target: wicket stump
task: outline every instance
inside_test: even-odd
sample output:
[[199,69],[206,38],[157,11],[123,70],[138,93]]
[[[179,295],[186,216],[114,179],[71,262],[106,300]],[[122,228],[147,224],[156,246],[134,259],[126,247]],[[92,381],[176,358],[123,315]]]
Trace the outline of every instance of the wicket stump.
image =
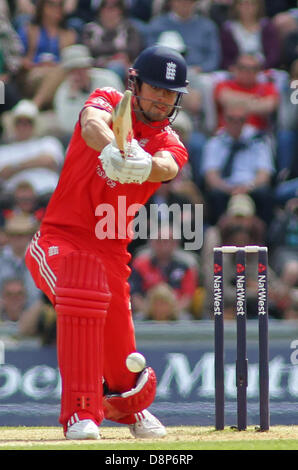
[[258,253],[258,287],[257,304],[259,331],[259,398],[260,430],[265,431],[269,429],[269,352],[268,329],[268,254],[267,247],[251,246],[242,247],[228,246],[214,248],[214,337],[215,355],[214,359],[215,369],[215,426],[217,430],[223,430],[225,425],[224,409],[225,405],[224,380],[224,288],[223,283],[224,279],[223,260],[223,254],[235,254],[236,274],[236,309],[237,347],[236,370],[237,404],[237,427],[239,431],[247,429],[247,397],[248,375],[248,364],[246,346],[246,324],[247,316],[246,293],[246,255],[250,253]]

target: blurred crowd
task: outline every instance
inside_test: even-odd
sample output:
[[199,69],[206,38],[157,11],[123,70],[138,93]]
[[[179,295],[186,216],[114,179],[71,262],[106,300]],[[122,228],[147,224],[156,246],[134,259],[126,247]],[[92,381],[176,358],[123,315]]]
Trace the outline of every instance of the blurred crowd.
[[[165,238],[161,227],[155,240],[134,240],[130,246],[132,255],[130,284],[134,319],[164,321],[212,319],[213,269],[213,248],[222,244],[242,245],[266,245],[269,249],[269,314],[273,319],[298,320],[298,6],[295,0],[0,0],[0,189],[0,326],[17,335],[39,335],[45,344],[55,341],[55,315],[50,304],[34,286],[24,264],[24,254],[29,241],[38,227],[58,181],[68,143],[82,106],[92,90],[109,85],[122,91],[128,86],[128,71],[138,54],[148,45],[162,44],[175,48],[184,56],[188,67],[189,93],[183,97],[183,108],[172,125],[189,151],[189,162],[175,180],[163,185],[149,202],[163,208],[163,203],[195,208],[196,204],[203,204],[203,245],[197,250],[184,250],[183,241],[175,239],[173,226]],[[225,280],[225,313],[227,321],[234,319],[235,287],[235,261],[232,255],[224,260]],[[257,260],[254,254],[247,257],[247,299],[248,318],[257,318],[256,303]],[[197,222],[195,209],[182,216],[191,219],[195,230]]]

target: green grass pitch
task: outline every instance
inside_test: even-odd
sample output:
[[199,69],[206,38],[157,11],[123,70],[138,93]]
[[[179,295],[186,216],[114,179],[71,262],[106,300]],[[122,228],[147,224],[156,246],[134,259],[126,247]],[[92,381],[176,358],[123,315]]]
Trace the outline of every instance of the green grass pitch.
[[168,434],[164,438],[155,440],[143,439],[134,439],[127,428],[123,427],[101,427],[101,440],[79,441],[69,441],[64,438],[62,428],[58,427],[0,427],[0,450],[96,450],[115,451],[119,450],[134,451],[140,450],[149,451],[162,451],[167,450],[172,451],[221,450],[298,450],[298,426],[272,426],[268,432],[257,432],[254,427],[248,427],[247,431],[240,432],[227,427],[224,431],[216,431],[211,427],[184,426],[167,428]]

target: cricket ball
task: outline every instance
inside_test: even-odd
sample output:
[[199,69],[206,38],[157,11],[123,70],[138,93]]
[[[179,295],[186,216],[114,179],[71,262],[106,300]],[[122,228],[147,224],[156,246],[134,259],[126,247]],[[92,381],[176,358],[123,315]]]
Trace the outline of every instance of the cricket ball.
[[126,359],[126,365],[129,371],[134,372],[140,372],[144,369],[146,365],[146,361],[145,357],[141,354],[137,352],[136,352],[129,354]]

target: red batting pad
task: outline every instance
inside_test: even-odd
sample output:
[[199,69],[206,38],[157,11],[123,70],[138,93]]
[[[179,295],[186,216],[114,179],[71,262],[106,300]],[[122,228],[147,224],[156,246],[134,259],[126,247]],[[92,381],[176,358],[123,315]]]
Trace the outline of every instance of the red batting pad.
[[57,345],[58,359],[62,381],[62,390],[60,422],[66,427],[67,420],[76,412],[80,419],[90,417],[99,425],[103,418],[102,403],[103,338],[103,334],[106,312],[109,304],[110,296],[103,266],[100,260],[94,255],[87,253],[74,252],[65,257],[62,261],[57,278],[56,288],[57,336]]
[[137,420],[135,414],[142,411],[151,405],[155,397],[157,380],[154,370],[150,367],[146,367],[142,373],[139,376],[135,387],[129,391],[119,394],[108,394],[104,396],[103,405],[105,418],[117,422],[127,424],[134,424]]

